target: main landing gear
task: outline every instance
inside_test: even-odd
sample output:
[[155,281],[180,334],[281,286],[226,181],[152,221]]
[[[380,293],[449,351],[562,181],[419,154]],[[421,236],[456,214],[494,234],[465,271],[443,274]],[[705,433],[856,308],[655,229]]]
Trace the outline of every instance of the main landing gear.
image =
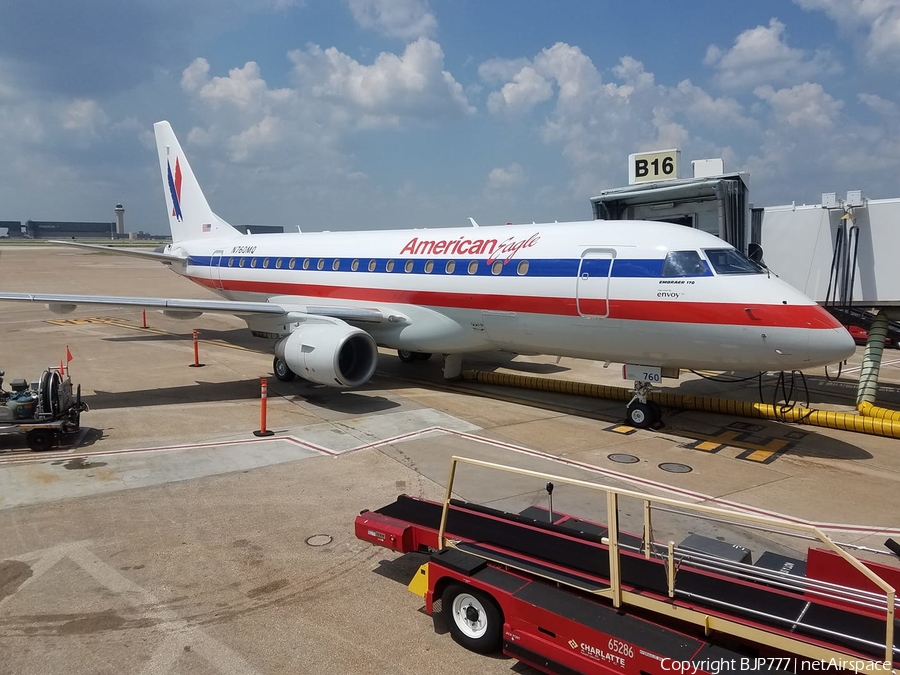
[[661,426],[662,411],[660,405],[647,398],[652,389],[652,384],[642,381],[635,381],[633,397],[626,407],[628,425],[643,429]]
[[417,361],[426,361],[432,357],[431,353],[414,352],[405,350],[398,350],[398,357],[402,362],[407,363]]

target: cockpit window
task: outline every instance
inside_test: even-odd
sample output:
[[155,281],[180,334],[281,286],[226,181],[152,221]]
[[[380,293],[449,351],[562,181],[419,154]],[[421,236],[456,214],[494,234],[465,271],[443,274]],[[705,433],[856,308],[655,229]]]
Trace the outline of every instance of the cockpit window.
[[668,277],[693,276],[702,276],[708,274],[708,267],[701,257],[698,251],[670,251],[665,258],[662,269],[662,277]]
[[743,254],[732,248],[726,249],[704,249],[704,252],[712,265],[716,273],[724,275],[731,274],[763,274],[767,271],[762,266],[752,261]]

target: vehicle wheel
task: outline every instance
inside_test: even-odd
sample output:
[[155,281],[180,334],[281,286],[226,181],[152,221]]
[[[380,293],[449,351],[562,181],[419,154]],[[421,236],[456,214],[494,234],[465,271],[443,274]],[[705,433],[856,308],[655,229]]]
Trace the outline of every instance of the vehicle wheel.
[[492,598],[476,590],[451,583],[442,594],[442,611],[448,613],[450,631],[454,641],[471,651],[482,654],[492,653],[499,649],[502,637],[503,623],[502,615]]
[[655,424],[661,421],[662,417],[662,409],[660,405],[654,401],[648,401],[647,405],[649,406],[653,417],[651,424]]
[[429,360],[432,356],[432,354],[430,353],[423,353],[415,352],[414,355],[415,359],[421,361],[425,361]]
[[276,377],[279,381],[289,382],[295,379],[296,375],[289,367],[286,362],[282,359],[275,357],[273,363],[273,370]]
[[653,412],[650,406],[639,401],[636,401],[627,407],[627,420],[630,425],[640,429],[644,429],[650,427],[654,420]]
[[52,431],[48,429],[32,429],[26,433],[26,443],[31,450],[39,452],[48,450],[52,447],[54,440],[54,435]]
[[397,350],[398,357],[402,362],[407,363],[417,360],[417,353],[405,350]]

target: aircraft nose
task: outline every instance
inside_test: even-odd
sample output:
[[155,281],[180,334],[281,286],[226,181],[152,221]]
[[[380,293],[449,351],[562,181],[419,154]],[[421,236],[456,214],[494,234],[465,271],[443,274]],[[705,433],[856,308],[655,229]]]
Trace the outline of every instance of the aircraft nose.
[[856,345],[852,337],[844,327],[841,326],[837,328],[810,331],[809,350],[809,360],[816,365],[830,365],[845,360],[855,353]]

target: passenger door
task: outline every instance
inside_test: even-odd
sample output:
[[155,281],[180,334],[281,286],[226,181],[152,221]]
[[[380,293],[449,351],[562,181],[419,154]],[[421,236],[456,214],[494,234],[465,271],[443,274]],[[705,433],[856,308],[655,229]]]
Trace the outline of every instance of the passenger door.
[[607,318],[609,314],[609,289],[612,266],[616,253],[614,249],[602,248],[588,248],[583,252],[580,260],[576,285],[576,307],[580,316],[588,318]]

